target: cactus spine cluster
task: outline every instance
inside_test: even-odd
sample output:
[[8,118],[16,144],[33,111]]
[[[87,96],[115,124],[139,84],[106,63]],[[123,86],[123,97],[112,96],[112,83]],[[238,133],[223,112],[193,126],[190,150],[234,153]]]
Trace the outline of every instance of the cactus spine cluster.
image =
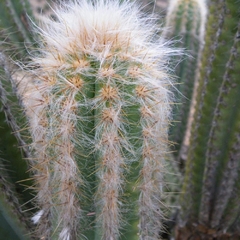
[[[166,61],[173,52],[160,40],[155,40],[155,24],[151,19],[143,17],[135,5],[127,1],[121,4],[117,1],[107,1],[101,0],[90,3],[84,0],[62,5],[56,12],[57,21],[49,19],[44,28],[37,30],[42,43],[28,67],[29,76],[18,81],[18,92],[22,99],[29,122],[32,140],[32,156],[31,163],[37,190],[36,201],[40,209],[32,219],[38,226],[39,237],[43,239],[75,239],[78,234],[85,234],[80,221],[86,218],[87,213],[85,207],[84,198],[88,198],[88,194],[95,196],[96,218],[98,229],[96,239],[119,239],[121,227],[128,222],[123,212],[125,207],[124,198],[124,190],[129,187],[138,197],[133,198],[134,205],[138,204],[139,226],[139,239],[158,239],[162,225],[163,207],[161,201],[164,183],[163,176],[164,163],[166,159],[168,141],[167,137],[170,108],[170,96],[169,89],[171,82],[167,72]],[[95,187],[90,193],[85,190],[90,184]],[[129,173],[134,184],[126,184]],[[130,213],[133,217],[137,207]],[[135,168],[139,171],[133,174]]]

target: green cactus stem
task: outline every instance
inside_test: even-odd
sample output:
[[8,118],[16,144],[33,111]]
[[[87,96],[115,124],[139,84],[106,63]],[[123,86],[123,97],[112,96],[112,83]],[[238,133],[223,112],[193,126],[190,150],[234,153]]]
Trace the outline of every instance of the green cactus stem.
[[180,149],[183,149],[184,139],[183,137],[187,127],[190,111],[191,102],[193,95],[197,72],[201,51],[203,46],[204,30],[206,15],[206,10],[205,1],[201,0],[171,0],[169,6],[166,19],[166,36],[169,40],[173,38],[177,40],[177,47],[186,49],[186,53],[191,56],[185,59],[177,66],[176,73],[178,77],[175,92],[176,98],[175,102],[181,104],[176,104],[173,110],[173,121],[172,126],[170,129],[170,140],[174,142],[174,155],[181,159]]
[[[0,73],[1,71],[0,78],[1,82],[0,83],[0,100],[3,113],[4,111],[6,121],[7,123],[11,128],[13,132],[13,134],[18,142],[18,146],[22,149],[24,157],[28,158],[29,156],[30,158],[30,153],[28,149],[27,144],[21,135],[22,130],[20,126],[18,125],[20,124],[19,115],[22,113],[20,109],[18,112],[14,109],[14,103],[15,105],[20,102],[18,102],[15,80],[12,79],[17,77],[14,73],[16,70],[15,66],[13,66],[13,64],[10,60],[4,53],[0,53]],[[20,121],[23,122],[23,119]],[[21,118],[23,118],[22,115]]]
[[[208,166],[208,170],[206,168],[205,179],[209,178],[215,175],[215,186],[218,186],[215,192],[216,196],[214,198],[215,204],[210,217],[212,227],[218,226],[227,203],[230,198],[233,188],[236,183],[239,165],[239,139],[238,141],[240,129],[239,122],[240,117],[238,109],[240,103],[239,92],[240,94],[238,71],[240,65],[238,60],[240,48],[239,39],[240,29],[239,26],[234,38],[234,42],[229,55],[229,59],[226,65],[226,69],[224,74],[222,83],[213,120],[215,124],[212,127],[210,134],[208,145],[208,150],[206,155],[206,159]],[[212,191],[206,180],[205,187],[208,191]],[[225,108],[227,106],[231,106],[231,110]],[[212,166],[216,166],[217,169],[211,169]],[[226,129],[226,133],[223,133],[222,129]],[[205,200],[204,198],[202,204],[204,204]],[[221,171],[217,170],[221,168]]]
[[[152,19],[142,17],[138,8],[129,1],[124,2],[99,0],[92,3],[81,1],[65,4],[56,13],[58,21],[49,19],[43,29],[37,29],[42,40],[39,49],[40,54],[34,57],[29,65],[30,78],[18,82],[18,90],[23,102],[31,130],[33,155],[33,172],[38,192],[36,199],[40,211],[32,218],[38,226],[39,237],[57,239],[71,239],[86,233],[82,219],[86,221],[91,212],[86,210],[86,198],[90,199],[89,193],[95,195],[95,203],[89,203],[95,205],[96,223],[97,229],[95,239],[119,239],[122,227],[127,227],[130,222],[136,227],[136,221],[131,221],[139,217],[139,230],[130,231],[132,239],[158,239],[161,228],[164,208],[162,201],[162,189],[165,185],[163,176],[168,144],[167,136],[171,102],[169,89],[171,82],[165,65],[169,56],[178,52],[168,48],[161,40],[156,40],[156,28]],[[125,199],[130,199],[129,205],[131,214],[124,214]],[[89,184],[94,186],[91,191],[85,191]],[[129,175],[136,179],[131,185],[126,182],[133,180]],[[126,196],[133,192],[133,197]],[[132,215],[130,220],[126,215]],[[131,189],[127,194],[126,189]]]
[[[9,180],[10,178],[13,185],[14,182],[19,194],[27,190],[19,181],[30,178],[26,172],[28,168],[25,159],[30,157],[30,152],[28,148],[27,144],[25,140],[22,136],[24,132],[21,128],[24,121],[24,118],[21,111],[17,105],[18,101],[16,95],[13,90],[15,87],[13,82],[10,64],[7,57],[4,54],[0,53],[0,129],[1,133],[0,142],[0,158],[5,159],[5,169],[8,169]],[[25,192],[22,199],[21,204],[28,202],[32,198],[29,192]],[[25,185],[29,185],[29,181],[25,181]]]
[[230,218],[232,224],[238,216],[230,210],[230,206],[237,210],[239,206],[233,206],[236,202],[236,198],[239,198],[238,183],[239,161],[239,139],[239,79],[238,75],[239,69],[239,19],[240,21],[239,9],[234,1],[213,0],[210,4],[210,11],[207,24],[206,37],[205,36],[206,45],[203,51],[200,74],[200,78],[197,96],[197,101],[191,140],[191,148],[188,155],[186,174],[183,188],[184,194],[182,198],[182,221],[188,225],[193,223],[196,225],[201,224],[204,228],[211,229],[214,236],[219,236],[227,231],[229,235],[233,234],[231,225],[226,227],[223,223]]

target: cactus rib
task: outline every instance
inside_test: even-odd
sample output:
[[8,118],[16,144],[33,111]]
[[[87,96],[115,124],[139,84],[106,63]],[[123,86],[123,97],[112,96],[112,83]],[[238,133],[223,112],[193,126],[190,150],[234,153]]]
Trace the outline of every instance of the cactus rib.
[[[239,118],[237,109],[239,104],[238,95],[239,95],[238,78],[236,75],[237,69],[239,65],[237,59],[239,55],[239,40],[237,36],[239,35],[239,28],[235,35],[233,45],[229,56],[229,60],[226,65],[226,71],[224,74],[222,84],[220,88],[220,92],[217,103],[213,120],[215,124],[212,127],[209,137],[208,150],[206,154],[206,159],[207,163],[205,179],[215,176],[215,194],[215,203],[212,211],[211,222],[212,226],[218,226],[219,223],[224,210],[231,193],[236,180],[238,168],[238,157],[228,148],[232,149],[231,144],[236,141],[237,138],[231,135],[239,132],[238,123]],[[207,167],[214,165],[216,169],[215,170],[220,168],[224,169],[221,178],[221,173],[215,174],[212,169],[208,168]],[[232,111],[226,111],[226,106],[232,106]],[[206,183],[203,190],[206,192],[209,187]],[[224,136],[223,133],[223,129],[227,129]],[[224,149],[225,146],[225,152],[219,149]],[[229,152],[227,155],[226,151]]]
[[[181,202],[185,216],[190,216],[194,219],[196,219],[199,213],[201,197],[202,179],[205,161],[204,158],[207,143],[204,136],[208,135],[210,129],[212,117],[212,112],[209,107],[209,101],[213,105],[216,100],[212,92],[208,96],[207,93],[213,89],[218,89],[217,82],[209,80],[214,62],[216,50],[219,45],[219,39],[224,20],[224,14],[226,10],[224,2],[220,0],[217,5],[219,7],[215,8],[212,4],[206,26],[207,24],[205,44],[203,51],[201,62],[201,69],[198,90],[197,88],[196,106],[193,124],[191,128],[191,132],[190,147],[187,158],[185,180],[184,178],[183,188],[184,194],[182,197]],[[207,35],[211,33],[213,34],[210,39]],[[208,105],[203,103],[208,100]],[[190,193],[191,198],[188,197]]]
[[[217,143],[212,142],[213,139],[211,137],[215,138],[214,135],[218,134],[218,138],[222,145],[217,147],[217,151],[221,151],[227,149],[226,143],[224,139],[229,135],[227,126],[221,125],[223,129],[219,131],[217,128],[212,127],[216,132],[211,133],[211,129],[209,129],[210,134],[210,138],[208,143],[205,149],[206,161],[206,165],[205,169],[204,176],[203,192],[205,192],[201,201],[201,214],[200,218],[202,222],[206,222],[210,221],[211,215],[210,202],[213,201],[214,195],[215,188],[219,181],[219,174],[217,177],[216,173],[217,169],[225,167],[222,159],[225,154],[223,151],[219,156],[215,155],[218,152],[214,151],[214,144],[219,144],[216,138],[213,140]],[[224,13],[222,19],[223,24],[221,30],[216,34],[219,34],[218,46],[217,46],[215,55],[218,56],[222,51],[226,52],[227,50],[231,55],[231,47],[234,43],[235,35],[236,33],[232,30],[237,28],[237,23],[231,20],[233,19],[228,17],[227,11],[231,11],[234,19],[239,19],[238,13],[238,9],[234,8],[234,3],[229,3],[228,1],[223,5]],[[211,72],[210,78],[214,77],[218,78],[214,81],[209,82],[207,89],[208,89],[208,94],[205,98],[206,104],[211,98],[212,106],[216,109],[218,98],[217,96],[213,100],[212,90],[214,86],[217,89],[221,89],[221,85],[224,80],[220,75],[216,76],[216,72],[218,68],[219,64],[223,64],[227,66],[228,58],[229,56],[226,54],[224,58],[218,58],[214,59],[214,63],[213,68]],[[215,113],[216,115],[215,117],[212,113],[211,121],[216,120],[216,124],[221,123],[221,119],[218,107]],[[224,114],[224,118],[229,118],[231,122],[231,113],[224,111],[225,107],[220,103],[220,112],[222,106],[222,113]],[[234,100],[234,96],[231,101],[231,94],[234,94],[234,90],[225,98],[232,105]],[[220,43],[227,40],[228,44],[224,46]],[[225,134],[225,138],[221,138],[222,134]],[[214,93],[217,95],[219,93],[216,90]],[[215,157],[218,158],[218,161],[214,161]],[[222,131],[226,128],[226,132]],[[223,77],[225,72],[222,72]],[[237,44],[236,40],[234,44]],[[204,116],[206,113],[204,111]],[[229,37],[232,36],[232,39]],[[234,54],[232,57],[234,58]]]
[[10,62],[5,55],[5,54],[0,52],[0,66],[4,72],[4,74],[2,74],[6,77],[2,77],[1,81],[0,82],[0,98],[2,107],[6,117],[8,123],[11,127],[13,131],[13,133],[17,140],[19,145],[23,151],[24,153],[24,157],[29,158],[30,156],[30,152],[24,139],[22,138],[21,133],[21,129],[17,122],[14,115],[11,110],[10,103],[10,101],[7,96],[9,93],[6,92],[7,87],[2,85],[4,85],[4,81],[5,81],[9,82],[7,84],[11,85],[13,89],[17,89],[12,78],[13,77],[11,73],[8,65],[11,64]]

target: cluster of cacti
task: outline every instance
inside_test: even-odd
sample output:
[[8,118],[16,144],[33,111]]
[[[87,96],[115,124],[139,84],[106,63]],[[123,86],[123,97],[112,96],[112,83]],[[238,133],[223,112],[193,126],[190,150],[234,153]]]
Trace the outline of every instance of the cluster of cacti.
[[[34,26],[26,17],[25,1],[6,0],[0,7],[0,11],[4,11],[0,19],[1,34],[0,59],[0,94],[1,106],[8,124],[1,133],[1,151],[8,162],[2,161],[0,181],[0,233],[4,233],[3,228],[10,229],[9,239],[54,239],[73,240],[78,239],[101,240],[134,239],[149,240],[163,239],[167,235],[176,239],[238,239],[240,235],[240,211],[239,118],[240,91],[239,72],[240,7],[238,0],[208,0],[209,14],[203,0],[171,0],[163,33],[164,38],[177,40],[175,47],[186,49],[186,58],[177,65],[176,72],[179,78],[173,85],[169,70],[174,67],[178,50],[169,47],[159,35],[160,31],[152,17],[145,17],[136,4],[126,0],[67,1],[54,10],[54,17],[42,18],[41,27]],[[22,193],[24,187],[19,184],[32,185],[33,200],[28,203],[29,197]],[[170,129],[170,145],[168,141],[168,127],[170,119],[170,106],[173,106],[173,117]],[[17,150],[17,144],[22,149],[23,157]],[[27,157],[28,171],[24,162]],[[10,139],[10,128],[14,132]],[[181,167],[177,170],[179,159]],[[170,198],[165,195],[171,191]],[[179,172],[183,172],[183,176],[178,176]],[[168,182],[175,183],[167,187]],[[32,33],[37,43],[33,42]],[[176,95],[174,100],[171,91]],[[14,46],[14,52],[9,46]]]

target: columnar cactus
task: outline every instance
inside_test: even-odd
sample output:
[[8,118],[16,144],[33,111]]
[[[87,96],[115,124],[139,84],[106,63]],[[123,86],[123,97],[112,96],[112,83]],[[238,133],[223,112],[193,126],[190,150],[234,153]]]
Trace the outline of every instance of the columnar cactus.
[[201,235],[203,239],[212,239],[212,237],[234,237],[239,238],[239,203],[236,202],[239,197],[239,91],[239,31],[240,21],[239,6],[236,1],[212,0],[210,3],[210,9],[206,31],[205,46],[202,57],[199,81],[199,85],[197,93],[195,114],[193,124],[184,183],[183,188],[181,225],[187,227],[181,231],[183,232],[183,238],[195,234]]
[[174,155],[178,156],[180,160],[182,153],[186,154],[184,150],[185,147],[183,142],[184,140],[183,136],[186,131],[190,112],[191,100],[193,98],[194,86],[198,83],[196,83],[199,60],[204,40],[204,29],[206,17],[206,11],[205,0],[172,0],[170,3],[166,19],[166,26],[165,33],[168,38],[173,38],[178,39],[177,46],[185,49],[187,54],[191,56],[186,58],[181,62],[180,62],[176,70],[176,73],[178,77],[175,92],[177,104],[174,106],[172,127],[170,129],[170,140],[174,142]]
[[[87,213],[90,204],[83,198],[90,198],[94,194],[97,229],[94,239],[119,239],[121,227],[132,221],[138,210],[139,218],[139,233],[135,232],[132,239],[158,239],[162,226],[161,219],[163,218],[162,189],[164,185],[163,172],[168,145],[167,137],[171,99],[170,88],[172,84],[166,66],[167,58],[175,52],[155,36],[156,26],[150,18],[143,17],[134,3],[98,0],[92,3],[84,0],[62,5],[56,12],[57,20],[49,19],[43,29],[37,28],[42,43],[28,66],[28,77],[18,81],[18,93],[22,99],[29,122],[33,149],[31,163],[37,190],[36,202],[40,209],[32,219],[38,226],[38,234],[41,239],[75,239],[85,234],[81,220],[94,213]],[[134,207],[128,204],[132,219],[127,220],[124,213],[125,199],[131,198],[124,191],[135,192],[131,200]],[[92,190],[85,190],[90,185]]]
[[0,234],[8,239],[30,239],[25,235],[29,234],[29,230],[31,227],[30,221],[25,221],[31,217],[27,216],[25,210],[33,206],[27,203],[32,197],[29,193],[23,191],[27,189],[23,185],[23,179],[25,186],[29,185],[29,175],[26,173],[28,168],[24,159],[23,161],[23,156],[27,159],[28,153],[26,144],[22,137],[22,132],[18,125],[18,121],[15,117],[19,116],[18,106],[12,102],[16,101],[16,97],[11,92],[11,83],[4,80],[11,79],[11,70],[9,60],[3,53],[0,53],[0,99],[1,103],[0,122],[0,131],[1,133],[0,146],[0,210],[1,214],[0,219]]
[[[18,1],[8,0],[4,0],[0,2],[0,82],[0,127],[1,131],[0,150],[0,157],[8,161],[3,161],[3,165],[9,170],[8,174],[12,182],[17,182],[16,187],[21,193],[24,189],[18,181],[21,181],[29,176],[26,172],[27,170],[26,161],[23,160],[23,156],[27,158],[28,154],[26,144],[21,136],[22,132],[19,123],[20,121],[23,127],[23,117],[22,113],[19,109],[18,101],[16,95],[16,89],[12,85],[13,82],[12,75],[15,70],[9,56],[10,55],[12,59],[22,59],[27,54],[26,47],[31,45],[32,37],[31,37],[29,21],[27,15],[32,16],[31,13],[29,4],[27,0]],[[29,200],[29,196],[23,200],[22,204]],[[21,156],[21,149],[24,154]],[[14,132],[13,136],[10,132]],[[24,195],[29,195],[25,193]]]
[[[13,63],[10,59],[21,59],[23,62],[27,53],[26,47],[32,45],[32,38],[30,30],[30,23],[28,16],[32,17],[31,10],[28,0],[17,1],[9,0],[4,0],[0,2],[0,103],[0,129],[1,133],[0,146],[0,158],[6,160],[2,162],[1,168],[7,171],[8,179],[12,183],[13,189],[11,189],[16,195],[20,194],[19,204],[24,204],[30,200],[31,196],[26,192],[24,192],[25,188],[23,185],[29,185],[29,181],[27,180],[23,183],[23,179],[29,179],[29,175],[26,173],[28,169],[26,162],[23,158],[28,158],[29,151],[26,143],[22,136],[26,134],[22,128],[28,128],[24,123],[24,117],[19,107],[12,75],[16,70]],[[25,204],[30,208],[29,204]]]

